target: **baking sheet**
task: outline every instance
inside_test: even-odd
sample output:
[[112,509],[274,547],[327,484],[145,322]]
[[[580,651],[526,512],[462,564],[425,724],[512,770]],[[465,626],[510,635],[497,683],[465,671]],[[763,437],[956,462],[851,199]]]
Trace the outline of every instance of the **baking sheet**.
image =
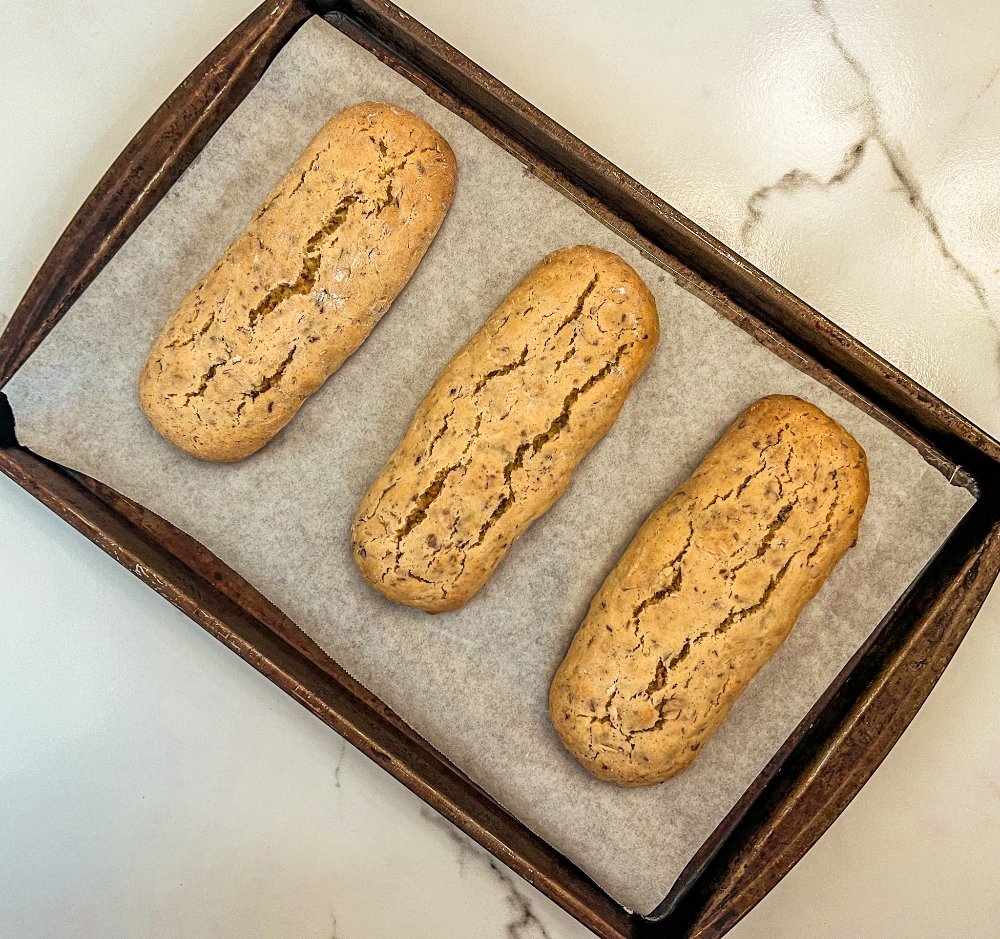
[[[21,442],[36,452],[95,477],[185,529],[254,584],[338,661],[521,820],[580,866],[627,908],[647,913],[661,901],[684,866],[973,502],[886,428],[759,345],[571,201],[532,176],[518,161],[320,19],[304,25],[208,146],[7,387]],[[756,397],[777,392],[800,394],[842,422],[868,451],[873,490],[858,542],[689,771],[658,787],[628,792],[593,780],[563,750],[545,715],[548,683],[594,592],[643,519],[691,470],[732,419]],[[453,208],[417,274],[366,343],[263,452],[235,466],[202,464],[168,445],[146,423],[135,398],[138,373],[156,334],[195,280],[214,262],[318,128],[341,107],[370,98],[400,104],[421,115],[448,138],[459,160],[459,188]],[[584,241],[616,251],[634,266],[656,295],[664,338],[610,435],[586,458],[565,497],[519,541],[483,592],[463,611],[434,617],[391,604],[365,586],[349,558],[349,527],[355,508],[407,425],[417,403],[438,372],[511,288],[546,252]]]

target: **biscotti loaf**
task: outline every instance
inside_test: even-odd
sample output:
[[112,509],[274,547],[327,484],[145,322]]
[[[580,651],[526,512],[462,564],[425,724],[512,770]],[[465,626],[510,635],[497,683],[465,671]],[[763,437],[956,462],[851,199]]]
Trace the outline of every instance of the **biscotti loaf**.
[[655,300],[633,269],[615,254],[582,245],[551,253],[515,288],[441,374],[418,408],[409,429],[359,507],[352,531],[352,546],[357,567],[370,584],[391,599],[432,612],[457,609],[480,589],[508,551],[514,540],[555,502],[567,486],[578,463],[613,424],[633,384],[645,368],[659,339]]
[[220,260],[187,295],[154,344],[139,381],[140,404],[155,428],[167,439],[194,456],[213,461],[237,461],[264,446],[294,415],[303,402],[358,348],[409,279],[438,230],[451,203],[457,178],[454,156],[447,142],[423,121],[400,108],[368,102],[342,111],[324,126]]
[[794,397],[774,396],[758,400],[732,426],[686,481],[647,519],[595,597],[550,687],[550,718],[567,748],[595,777],[631,787],[662,782],[686,767],[723,721],[737,697],[785,639],[805,604],[814,596],[843,554],[855,543],[869,488],[865,452],[844,429],[815,407]]

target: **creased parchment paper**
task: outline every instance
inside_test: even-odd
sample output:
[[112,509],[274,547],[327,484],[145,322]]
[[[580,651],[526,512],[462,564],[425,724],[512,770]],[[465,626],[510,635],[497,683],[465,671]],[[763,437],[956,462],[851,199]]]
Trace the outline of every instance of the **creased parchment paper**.
[[[894,434],[748,337],[573,203],[528,173],[518,161],[319,18],[301,28],[214,139],[8,386],[20,439],[28,448],[105,482],[192,534],[268,596],[340,663],[533,830],[568,856],[626,907],[648,913],[663,898],[684,866],[972,503]],[[869,455],[873,491],[858,542],[690,769],[663,785],[631,792],[592,780],[564,750],[546,718],[547,685],[592,596],[645,516],[683,480],[734,417],[758,396],[776,392],[800,394],[823,408],[857,436]],[[320,126],[341,107],[373,98],[403,105],[425,118],[451,142],[459,162],[459,187],[452,211],[415,277],[369,339],[268,448],[233,466],[203,464],[179,452],[154,433],[137,406],[136,380],[153,339],[194,281],[209,268]],[[350,561],[349,528],[356,505],[396,444],[437,373],[513,286],[551,249],[584,241],[616,251],[635,267],[656,295],[662,326],[661,345],[613,430],[583,463],[568,493],[516,545],[482,593],[462,611],[435,617],[391,604],[366,587]]]

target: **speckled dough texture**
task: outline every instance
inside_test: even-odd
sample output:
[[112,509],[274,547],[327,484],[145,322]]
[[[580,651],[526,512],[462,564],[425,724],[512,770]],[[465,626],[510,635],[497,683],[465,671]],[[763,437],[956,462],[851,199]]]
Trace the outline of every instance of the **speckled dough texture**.
[[255,214],[246,229],[184,299],[155,342],[139,379],[140,404],[153,425],[164,437],[194,456],[215,461],[236,461],[256,452],[287,424],[305,401],[363,342],[411,276],[441,224],[453,197],[456,179],[455,157],[446,141],[426,123],[405,110],[382,103],[366,102],[336,114],[320,131]]
[[687,767],[724,720],[736,699],[788,635],[803,607],[813,598],[844,553],[855,544],[870,490],[865,452],[847,432],[816,407],[793,396],[771,396],[756,402],[740,416],[690,477],[646,521],[592,601],[586,616],[553,680],[549,700],[551,720],[566,747],[595,777],[629,787],[659,784]]
[[[760,345],[683,286],[683,279],[660,267],[489,140],[327,24],[315,18],[304,25],[213,139],[7,387],[21,441],[33,450],[102,480],[192,534],[279,606],[335,659],[523,822],[566,855],[631,910],[650,911],[662,899],[684,866],[973,502],[888,429]],[[872,489],[857,546],[847,553],[784,643],[737,701],[723,725],[685,772],[659,786],[627,790],[592,779],[566,751],[547,716],[548,685],[595,593],[647,516],[687,477],[738,414],[759,397],[775,393],[795,394],[819,406],[857,439],[868,455]],[[420,266],[371,335],[266,448],[238,464],[195,460],[157,435],[138,405],[135,380],[158,333],[201,274],[212,266],[323,124],[344,107],[370,100],[388,101],[420,116],[446,138],[456,154],[460,182],[451,208]],[[637,273],[657,300],[662,340],[611,430],[581,463],[563,497],[522,535],[481,591],[463,609],[436,617],[390,601],[371,589],[353,565],[349,534],[357,507],[406,431],[415,410],[440,373],[520,280],[552,250],[588,243],[620,255]]]
[[387,598],[434,613],[460,608],[482,587],[520,534],[552,506],[569,484],[578,463],[612,427],[632,386],[645,369],[660,337],[655,300],[633,269],[614,254],[589,246],[576,246],[551,253],[510,293],[442,373],[417,409],[406,434],[361,503],[351,532],[354,561],[367,581]]

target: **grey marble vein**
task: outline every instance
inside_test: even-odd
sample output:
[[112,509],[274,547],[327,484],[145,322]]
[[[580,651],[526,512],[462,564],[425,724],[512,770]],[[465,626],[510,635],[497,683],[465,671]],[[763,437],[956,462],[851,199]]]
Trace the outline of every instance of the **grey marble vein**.
[[907,196],[910,205],[921,215],[941,254],[972,289],[983,308],[988,306],[985,290],[979,278],[958,259],[949,246],[931,209],[926,201],[901,148],[890,140],[885,130],[881,110],[875,97],[871,77],[860,61],[845,47],[836,22],[829,9],[825,0],[812,0],[812,8],[825,22],[830,41],[846,63],[864,84],[865,93],[868,131],[869,137],[879,145],[885,155],[891,169]]
[[795,192],[805,188],[822,189],[841,184],[858,168],[868,143],[873,143],[881,149],[893,174],[912,208],[919,214],[943,257],[972,290],[981,306],[988,310],[986,291],[979,277],[958,258],[950,247],[901,147],[891,140],[885,128],[882,112],[875,97],[871,76],[859,60],[845,45],[836,22],[825,0],[812,0],[812,9],[823,20],[830,42],[847,65],[862,83],[864,90],[864,134],[846,153],[840,168],[827,180],[800,169],[791,169],[776,182],[762,186],[752,193],[746,203],[746,220],[741,230],[744,240],[750,237],[763,215],[761,205],[776,192]]
[[514,911],[516,918],[509,922],[506,927],[509,939],[551,939],[550,935],[536,915],[529,900],[517,888],[517,884],[513,873],[494,858],[489,857],[489,867],[506,889],[505,898]]
[[991,73],[982,87],[973,97],[956,122],[952,133],[955,134],[962,129],[979,104],[1000,77],[1000,64]]
[[340,750],[334,770],[334,784],[337,789],[341,789],[341,770],[348,748],[347,741],[341,738],[339,742]]
[[840,166],[829,178],[824,179],[811,172],[797,168],[787,171],[777,182],[760,187],[751,194],[746,204],[747,214],[741,230],[741,236],[746,242],[763,218],[762,205],[775,193],[792,193],[806,189],[825,189],[842,184],[850,177],[861,164],[870,138],[866,135],[850,146],[843,156]]
[[460,872],[464,871],[464,865],[466,857],[474,857],[477,862],[485,862],[495,879],[504,889],[504,899],[514,912],[514,918],[506,924],[506,932],[509,939],[553,939],[535,913],[530,899],[518,889],[519,879],[503,864],[482,849],[447,820],[426,806],[421,806],[420,814],[445,833],[456,849]]
[[990,90],[1000,76],[1000,64],[993,69],[993,70],[981,89],[974,97],[972,101],[973,105],[979,102]]

